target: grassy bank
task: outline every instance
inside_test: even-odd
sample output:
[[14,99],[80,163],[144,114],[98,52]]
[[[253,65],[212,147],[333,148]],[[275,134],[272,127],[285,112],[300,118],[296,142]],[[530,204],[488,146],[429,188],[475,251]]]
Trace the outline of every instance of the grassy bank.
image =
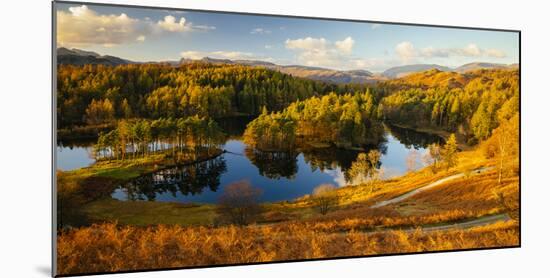
[[203,225],[213,223],[216,217],[215,205],[204,205],[160,202],[136,201],[127,202],[115,200],[109,197],[106,197],[86,205],[83,210],[93,218],[94,222],[101,222],[105,221],[121,223],[127,225],[144,226],[160,224],[177,225],[187,226],[194,225]]
[[[187,209],[177,204],[166,204],[142,202],[122,202],[111,199],[110,195],[117,187],[133,179],[143,175],[178,165],[186,165],[208,160],[220,155],[224,152],[218,149],[207,153],[200,154],[192,160],[180,161],[176,162],[171,156],[165,153],[152,154],[145,157],[125,160],[100,161],[88,167],[65,172],[57,171],[58,217],[59,226],[74,226],[87,225],[99,221],[112,221],[129,219],[125,211],[129,214],[129,209],[133,207],[135,211],[130,214],[134,217],[126,223],[146,223],[146,216],[142,217],[135,212],[145,213],[147,207],[157,206],[169,210],[174,208]],[[167,214],[170,211],[162,211]],[[169,221],[165,223],[173,223]]]

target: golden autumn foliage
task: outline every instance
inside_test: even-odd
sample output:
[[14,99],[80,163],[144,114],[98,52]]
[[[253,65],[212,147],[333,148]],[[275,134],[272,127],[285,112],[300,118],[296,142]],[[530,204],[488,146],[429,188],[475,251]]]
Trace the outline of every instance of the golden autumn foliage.
[[466,85],[469,81],[476,76],[473,74],[463,74],[455,72],[450,72],[442,71],[435,69],[430,70],[411,74],[401,78],[387,81],[384,83],[391,88],[417,87],[422,88],[427,88],[446,87],[451,88],[462,87]]
[[283,225],[270,225],[241,227],[229,226],[216,228],[202,227],[158,226],[142,228],[112,224],[102,224],[61,233],[58,237],[58,274],[70,274],[148,269],[263,262],[304,259],[325,258],[381,254],[404,253],[509,246],[517,246],[519,242],[519,228],[516,222],[507,221],[467,230],[452,230],[433,232],[424,232],[420,229],[412,230],[365,233],[353,230],[349,232],[339,233],[325,233],[306,223],[291,223]]

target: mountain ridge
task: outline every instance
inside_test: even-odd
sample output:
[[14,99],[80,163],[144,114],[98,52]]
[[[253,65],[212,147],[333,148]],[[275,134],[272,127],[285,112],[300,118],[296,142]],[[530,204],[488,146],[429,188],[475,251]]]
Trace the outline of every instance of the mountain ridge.
[[451,71],[452,69],[448,67],[435,64],[413,64],[409,65],[406,65],[393,67],[386,70],[381,74],[389,78],[396,78],[403,77],[410,74],[417,72],[425,71],[435,69],[442,71]]
[[229,64],[264,67],[297,77],[305,78],[334,83],[374,83],[391,79],[400,78],[415,73],[435,69],[448,72],[452,71],[461,73],[481,69],[510,68],[517,68],[519,64],[505,64],[481,62],[474,62],[465,64],[455,68],[434,64],[415,64],[392,67],[380,73],[374,73],[368,70],[363,69],[347,70],[341,70],[310,66],[298,65],[280,65],[267,61],[238,59],[234,60],[205,57],[201,59],[192,59],[183,57],[180,60],[166,61],[137,62],[109,55],[101,55],[95,52],[73,48],[69,49],[64,47],[57,48],[57,60],[59,64],[71,64],[75,65],[94,64],[98,64],[114,66],[118,65],[127,64],[167,63],[173,66],[184,64],[201,62],[215,64]]
[[57,64],[70,64],[74,65],[95,64],[109,65],[114,66],[124,64],[135,64],[136,62],[109,55],[101,55],[95,52],[77,49],[75,48],[70,49],[63,47],[57,48]]
[[372,83],[380,81],[380,77],[367,70],[338,70],[316,67],[297,65],[279,65],[271,62],[256,60],[241,60],[220,59],[208,57],[196,60],[187,58],[180,58],[180,64],[203,62],[215,64],[232,64],[252,66],[259,66],[278,71],[294,76],[316,80],[325,81],[336,83]]

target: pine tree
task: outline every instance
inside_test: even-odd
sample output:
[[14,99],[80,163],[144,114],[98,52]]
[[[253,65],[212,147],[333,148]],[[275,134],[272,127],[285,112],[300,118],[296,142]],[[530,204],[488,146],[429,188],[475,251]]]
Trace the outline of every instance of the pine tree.
[[446,164],[447,171],[450,167],[454,167],[457,163],[457,157],[458,149],[455,135],[454,133],[449,136],[449,137],[443,149],[443,160]]

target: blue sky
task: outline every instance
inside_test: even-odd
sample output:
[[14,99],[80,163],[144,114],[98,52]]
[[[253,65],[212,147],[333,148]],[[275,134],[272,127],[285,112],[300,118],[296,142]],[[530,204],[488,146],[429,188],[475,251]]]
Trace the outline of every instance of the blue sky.
[[518,63],[518,33],[384,24],[346,22],[278,17],[183,11],[89,5],[65,4],[57,3],[57,44],[64,47],[84,49],[137,61],[151,61],[178,60],[183,57],[197,59],[207,56],[217,58],[263,60],[285,65],[294,64],[341,69],[365,69],[378,72],[394,66],[419,63],[434,63],[446,66],[455,67],[469,62]]

